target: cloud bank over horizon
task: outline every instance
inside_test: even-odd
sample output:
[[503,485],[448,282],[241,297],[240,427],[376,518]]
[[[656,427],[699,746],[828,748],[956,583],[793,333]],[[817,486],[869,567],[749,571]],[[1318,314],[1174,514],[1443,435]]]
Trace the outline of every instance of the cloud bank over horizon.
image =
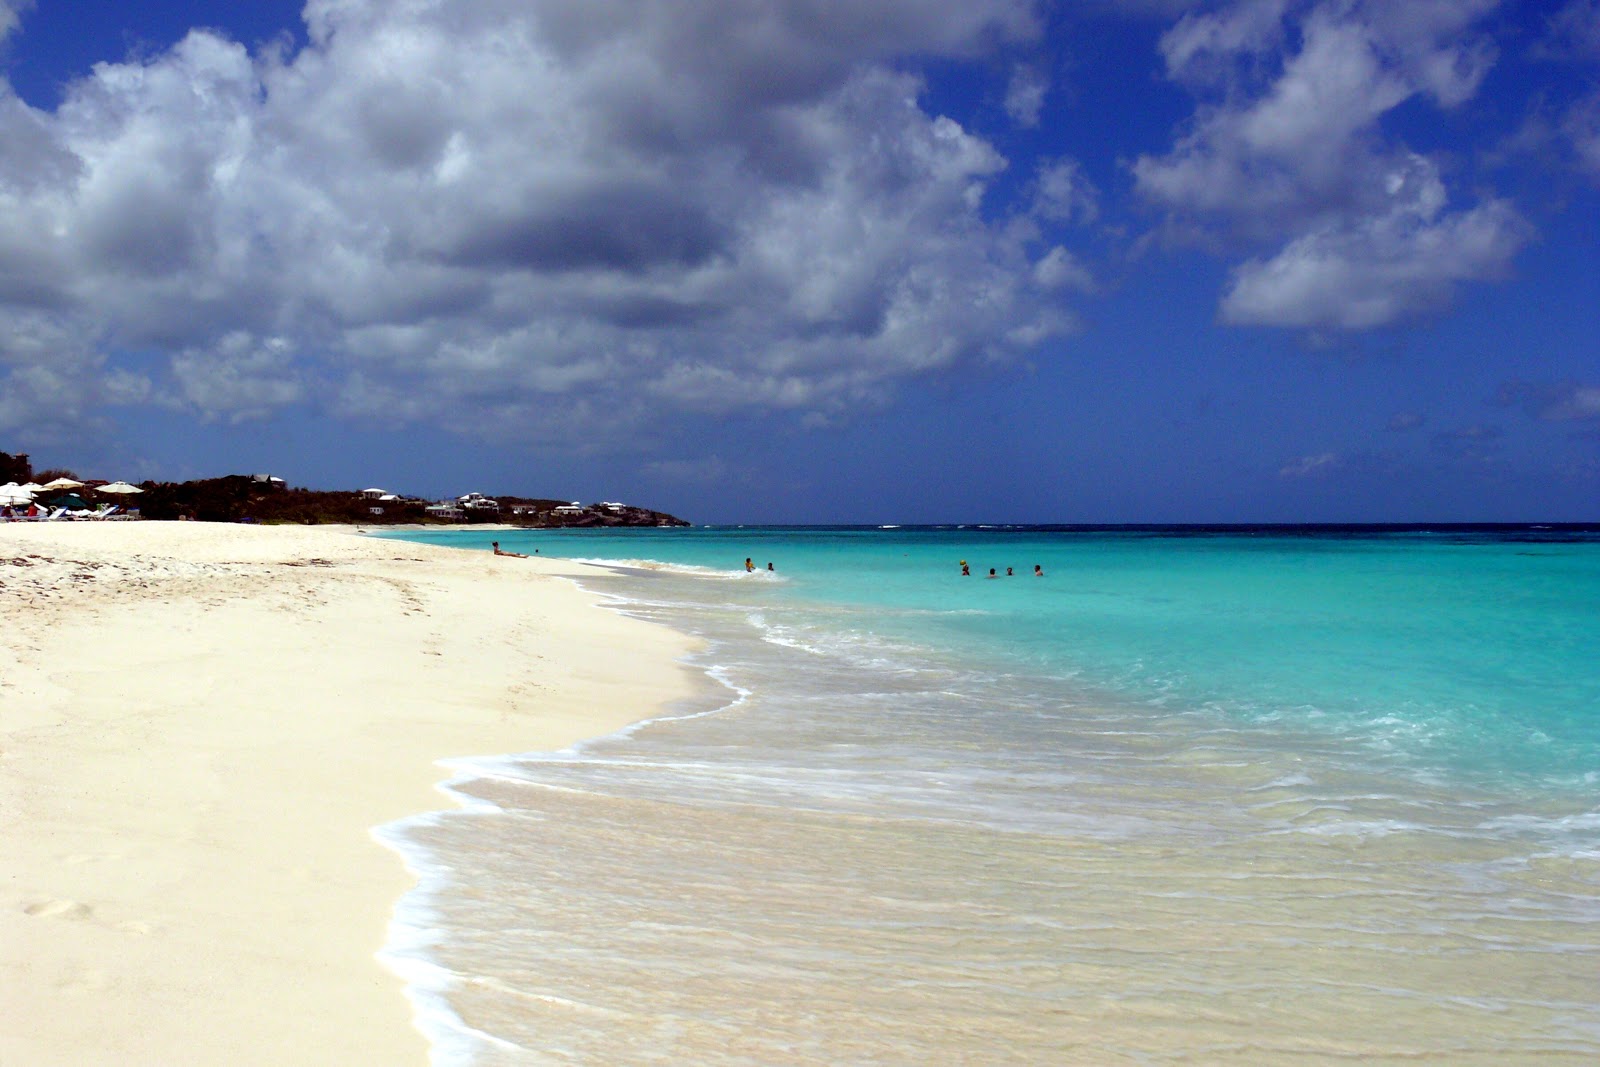
[[[1227,274],[1215,308],[1223,325],[1360,333],[1447,310],[1462,286],[1502,280],[1537,232],[1515,200],[1463,175],[1458,159],[1406,131],[1469,107],[1498,61],[1497,0],[1246,0],[1209,4],[1104,3],[1097,18],[1168,19],[1147,71],[1189,108],[1164,141],[1123,157],[1122,188],[1097,187],[1080,160],[1056,150],[1019,151],[1016,137],[1048,127],[1073,29],[1050,5],[1029,0],[868,0],[843,7],[814,0],[684,0],[679,3],[313,0],[304,6],[305,41],[249,49],[219,32],[197,28],[166,50],[96,65],[47,110],[0,86],[0,428],[81,424],[103,410],[142,406],[209,420],[248,421],[303,404],[349,420],[438,426],[487,439],[554,440],[602,432],[631,438],[703,414],[781,414],[814,423],[888,403],[903,384],[985,366],[1066,357],[1109,273],[1127,275],[1151,236],[1218,257]],[[940,112],[928,93],[931,67],[993,81],[990,127]],[[1598,6],[1573,1],[1550,24],[1549,37],[1580,58],[1600,35]],[[1593,165],[1598,96],[1577,98],[1559,118],[1579,167]],[[31,2],[0,0],[0,42],[25,48]]]

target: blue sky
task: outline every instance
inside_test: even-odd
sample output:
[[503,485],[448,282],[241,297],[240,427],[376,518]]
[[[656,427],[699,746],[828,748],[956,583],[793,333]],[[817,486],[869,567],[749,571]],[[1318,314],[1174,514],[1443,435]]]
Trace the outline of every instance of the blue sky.
[[1028,0],[443,0],[221,3],[0,0],[0,448],[95,477],[172,479],[266,471],[311,488],[381,487],[432,496],[477,491],[640,503],[706,522],[1573,521],[1600,517],[1600,0],[1301,0],[1032,2]]

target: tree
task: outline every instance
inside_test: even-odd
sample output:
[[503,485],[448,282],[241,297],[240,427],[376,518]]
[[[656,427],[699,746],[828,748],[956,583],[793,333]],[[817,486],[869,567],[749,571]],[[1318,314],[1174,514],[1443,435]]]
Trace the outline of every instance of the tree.
[[31,465],[28,454],[21,454],[13,455],[0,451],[0,481],[7,482],[26,483],[33,480]]

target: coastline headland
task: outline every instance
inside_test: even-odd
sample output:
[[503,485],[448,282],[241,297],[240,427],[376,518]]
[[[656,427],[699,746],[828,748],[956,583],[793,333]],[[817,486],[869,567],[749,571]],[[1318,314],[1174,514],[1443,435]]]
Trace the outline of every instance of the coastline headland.
[[398,857],[374,840],[374,827],[449,804],[434,787],[446,776],[434,761],[457,756],[554,749],[617,729],[693,692],[697,676],[679,663],[691,646],[681,634],[607,610],[569,580],[582,566],[354,536],[351,527],[258,526],[197,522],[0,524],[0,658],[0,808],[5,902],[0,911],[0,1061],[9,1064],[425,1064],[429,1053],[397,979],[377,959],[394,906],[411,882]]

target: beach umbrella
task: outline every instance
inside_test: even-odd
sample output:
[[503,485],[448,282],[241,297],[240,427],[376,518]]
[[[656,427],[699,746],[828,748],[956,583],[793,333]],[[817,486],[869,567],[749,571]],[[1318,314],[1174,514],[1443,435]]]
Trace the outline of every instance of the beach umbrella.
[[66,477],[59,477],[41,487],[43,490],[50,491],[65,490],[74,489],[82,487],[85,483]]
[[31,502],[33,498],[32,492],[25,489],[16,483],[12,482],[0,487],[0,504],[22,504]]
[[122,481],[116,481],[97,487],[97,492],[119,494],[126,494],[143,493],[142,489]]

